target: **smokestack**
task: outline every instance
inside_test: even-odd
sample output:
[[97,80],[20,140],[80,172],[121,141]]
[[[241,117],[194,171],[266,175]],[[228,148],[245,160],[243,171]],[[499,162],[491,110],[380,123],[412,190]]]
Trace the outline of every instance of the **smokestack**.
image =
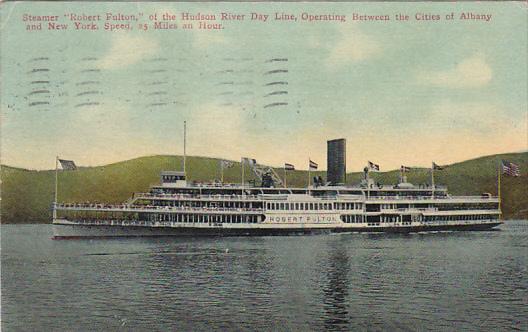
[[346,139],[335,139],[327,141],[327,181],[330,182],[330,185],[337,185],[346,183]]

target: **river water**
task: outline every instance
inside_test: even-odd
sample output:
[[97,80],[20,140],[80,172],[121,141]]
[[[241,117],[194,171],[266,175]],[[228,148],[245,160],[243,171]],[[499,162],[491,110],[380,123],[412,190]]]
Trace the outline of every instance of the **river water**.
[[509,221],[497,231],[412,234],[408,235],[364,234],[276,237],[190,238],[150,238],[95,240],[51,240],[51,225],[1,225],[2,331],[98,330],[415,330],[528,330],[528,221]]

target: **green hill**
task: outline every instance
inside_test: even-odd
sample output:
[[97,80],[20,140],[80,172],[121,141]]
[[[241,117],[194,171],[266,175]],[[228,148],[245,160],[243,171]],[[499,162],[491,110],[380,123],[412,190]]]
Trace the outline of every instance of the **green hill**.
[[[149,156],[98,167],[82,167],[75,171],[59,171],[59,202],[122,202],[129,198],[133,192],[147,191],[150,185],[159,183],[159,175],[162,170],[180,170],[182,162],[182,156]],[[472,195],[484,192],[497,193],[496,181],[498,160],[505,159],[520,165],[522,177],[503,177],[502,186],[503,210],[505,218],[514,219],[528,219],[528,152],[483,157],[454,164],[444,170],[435,173],[435,183],[449,186],[449,192],[458,195]],[[50,208],[53,198],[55,170],[38,171],[2,166],[0,175],[2,180],[2,195],[1,218],[2,223],[49,223],[51,217]],[[188,177],[189,181],[210,181],[220,178],[219,159],[196,157],[187,157]],[[287,186],[306,186],[307,178],[307,171],[290,171],[288,175]],[[408,176],[409,181],[415,183],[428,183],[430,179],[429,169],[413,169]],[[398,170],[373,174],[373,178],[383,184],[396,183],[399,174]],[[224,176],[225,182],[240,182],[240,164],[236,162],[234,167],[225,170]],[[347,183],[356,183],[361,179],[362,173],[349,173],[347,177]],[[313,174],[321,175],[325,172],[314,172]],[[282,170],[277,171],[282,175]]]

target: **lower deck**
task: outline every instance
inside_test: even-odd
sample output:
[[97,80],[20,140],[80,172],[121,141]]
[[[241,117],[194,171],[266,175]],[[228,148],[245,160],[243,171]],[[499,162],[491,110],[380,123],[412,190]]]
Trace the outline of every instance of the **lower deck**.
[[95,221],[71,221],[58,219],[54,221],[54,239],[69,238],[112,237],[155,236],[252,236],[329,233],[358,232],[379,232],[402,233],[438,231],[451,231],[460,230],[464,231],[475,230],[488,230],[500,225],[501,221],[491,219],[485,220],[430,222],[416,222],[403,224],[391,223],[382,223],[375,225],[366,223],[358,224],[336,223],[312,223],[308,224],[286,223],[237,224],[239,225],[215,223],[204,224],[188,223],[181,224],[165,222]]

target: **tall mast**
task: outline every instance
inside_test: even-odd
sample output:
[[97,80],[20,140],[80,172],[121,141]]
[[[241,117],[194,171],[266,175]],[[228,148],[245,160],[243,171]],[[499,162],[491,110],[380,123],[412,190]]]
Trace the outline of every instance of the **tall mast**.
[[309,156],[309,161],[308,166],[309,164],[308,175],[308,187],[307,185],[308,191],[311,183],[311,169],[310,165],[311,163],[311,159]]
[[186,178],[186,121],[184,121],[184,137],[183,158],[183,170],[185,178]]
[[431,173],[431,177],[432,193],[432,198],[436,197],[435,196],[435,186],[434,175],[434,171],[435,165],[434,167],[434,162],[432,162]]
[[365,174],[366,178],[367,195],[367,199],[371,198],[370,197],[370,167],[367,167],[367,170]]
[[54,202],[57,203],[58,197],[58,162],[59,158],[60,157],[56,156],[55,171],[55,187],[54,198]]
[[498,172],[497,177],[498,177],[497,181],[497,185],[498,203],[498,208],[500,213],[499,216],[499,220],[503,219],[502,218],[501,203],[501,175],[502,171],[501,167],[502,161],[499,160],[499,162],[497,172]]
[[245,181],[244,177],[245,173],[244,175],[245,167],[245,159],[243,158],[241,158],[241,184],[243,188],[244,184],[244,180]]
[[57,206],[58,194],[58,166],[59,158],[60,157],[56,156],[55,173],[55,190],[54,195],[53,214],[53,219],[55,220],[57,216],[56,210]]
[[224,179],[224,164],[223,160],[220,161],[221,177],[221,182],[223,185]]

